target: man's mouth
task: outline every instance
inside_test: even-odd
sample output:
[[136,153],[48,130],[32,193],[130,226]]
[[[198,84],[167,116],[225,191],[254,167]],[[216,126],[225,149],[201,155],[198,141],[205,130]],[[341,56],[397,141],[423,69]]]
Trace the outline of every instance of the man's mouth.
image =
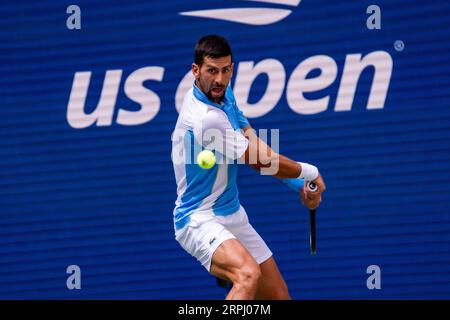
[[215,87],[211,89],[212,91],[213,92],[217,94],[221,93],[223,90],[223,88],[219,87]]

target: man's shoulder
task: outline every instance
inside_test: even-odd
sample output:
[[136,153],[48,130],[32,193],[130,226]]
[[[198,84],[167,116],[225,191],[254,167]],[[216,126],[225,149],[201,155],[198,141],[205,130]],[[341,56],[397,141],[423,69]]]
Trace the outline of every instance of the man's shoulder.
[[208,106],[196,98],[193,92],[193,88],[190,88],[186,93],[184,97],[181,109],[179,111],[178,121],[180,125],[187,129],[191,129],[201,122],[203,118],[207,115],[208,111]]
[[195,95],[193,91],[193,88],[190,88],[186,93],[184,97],[182,107],[180,111],[181,112],[184,108],[188,111],[195,112],[195,113],[202,112],[207,112],[208,110],[208,105],[207,105],[195,97]]

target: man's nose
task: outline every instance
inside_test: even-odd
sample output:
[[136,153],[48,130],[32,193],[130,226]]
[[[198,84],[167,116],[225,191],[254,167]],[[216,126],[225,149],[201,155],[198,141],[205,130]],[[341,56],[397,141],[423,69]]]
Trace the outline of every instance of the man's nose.
[[222,72],[218,72],[214,80],[215,80],[215,84],[221,86],[223,85],[223,81],[224,77]]

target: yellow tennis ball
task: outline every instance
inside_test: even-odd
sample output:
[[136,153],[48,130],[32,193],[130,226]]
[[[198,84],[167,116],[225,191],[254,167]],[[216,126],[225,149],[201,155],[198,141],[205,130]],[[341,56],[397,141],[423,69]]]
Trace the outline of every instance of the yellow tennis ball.
[[216,160],[214,153],[209,150],[204,150],[200,152],[197,157],[197,162],[200,167],[204,169],[208,169],[212,168],[215,164]]

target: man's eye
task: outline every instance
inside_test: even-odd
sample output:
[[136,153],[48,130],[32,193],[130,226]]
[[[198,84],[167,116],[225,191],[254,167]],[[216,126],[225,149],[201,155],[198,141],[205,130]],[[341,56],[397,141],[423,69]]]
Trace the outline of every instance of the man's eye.
[[217,71],[214,69],[208,69],[208,72],[210,73],[214,73]]

